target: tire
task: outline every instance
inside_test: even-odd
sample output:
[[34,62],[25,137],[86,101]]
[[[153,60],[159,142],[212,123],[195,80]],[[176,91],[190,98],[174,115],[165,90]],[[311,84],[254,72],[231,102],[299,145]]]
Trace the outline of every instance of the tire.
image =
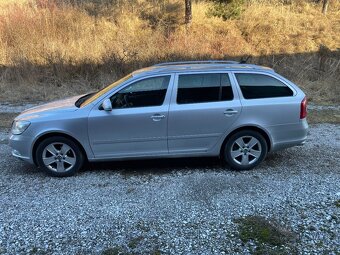
[[81,150],[77,144],[70,139],[64,137],[58,136],[53,136],[55,137],[50,137],[42,141],[38,146],[36,152],[36,159],[38,166],[51,176],[58,177],[66,177],[74,175],[82,166],[84,162],[84,156]]
[[251,130],[243,130],[234,134],[230,137],[225,145],[223,152],[223,158],[229,165],[232,169],[239,170],[248,170],[252,169],[260,164],[265,158],[267,154],[268,148],[267,143],[263,136],[259,133],[255,131]]

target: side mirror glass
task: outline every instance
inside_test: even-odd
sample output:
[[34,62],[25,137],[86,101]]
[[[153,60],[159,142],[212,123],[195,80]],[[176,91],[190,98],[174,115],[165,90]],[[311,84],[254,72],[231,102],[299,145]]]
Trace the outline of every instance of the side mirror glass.
[[111,100],[109,99],[105,99],[102,104],[102,108],[106,111],[112,111],[112,107]]

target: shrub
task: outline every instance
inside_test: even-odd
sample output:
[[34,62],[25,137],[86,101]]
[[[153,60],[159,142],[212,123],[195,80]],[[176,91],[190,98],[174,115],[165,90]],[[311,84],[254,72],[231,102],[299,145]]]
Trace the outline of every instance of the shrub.
[[242,13],[244,10],[244,6],[245,0],[213,0],[213,4],[208,10],[207,15],[211,17],[212,16],[218,17],[223,19],[223,20],[239,18]]
[[140,13],[140,17],[144,20],[148,21],[149,25],[154,29],[158,28],[162,30],[165,36],[169,37],[171,32],[172,32],[179,26],[181,22],[181,18],[183,10],[183,7],[181,3],[177,1],[170,2],[168,1],[158,1],[153,3],[151,2],[145,2]]

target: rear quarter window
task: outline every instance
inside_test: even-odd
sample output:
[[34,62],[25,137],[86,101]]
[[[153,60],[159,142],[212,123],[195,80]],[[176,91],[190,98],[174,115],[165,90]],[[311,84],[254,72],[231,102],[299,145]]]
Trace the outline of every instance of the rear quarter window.
[[263,74],[236,73],[235,75],[238,83],[240,87],[244,98],[247,99],[269,98],[278,97],[286,97],[293,96],[293,91],[285,84],[277,79],[267,75]]

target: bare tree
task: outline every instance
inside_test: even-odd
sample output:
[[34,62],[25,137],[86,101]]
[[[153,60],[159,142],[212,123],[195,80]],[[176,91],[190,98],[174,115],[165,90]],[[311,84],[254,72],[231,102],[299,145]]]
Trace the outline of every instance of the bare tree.
[[329,2],[329,0],[323,0],[323,2],[322,13],[325,14],[327,13]]
[[185,0],[185,24],[190,24],[192,20],[192,1],[190,0]]

